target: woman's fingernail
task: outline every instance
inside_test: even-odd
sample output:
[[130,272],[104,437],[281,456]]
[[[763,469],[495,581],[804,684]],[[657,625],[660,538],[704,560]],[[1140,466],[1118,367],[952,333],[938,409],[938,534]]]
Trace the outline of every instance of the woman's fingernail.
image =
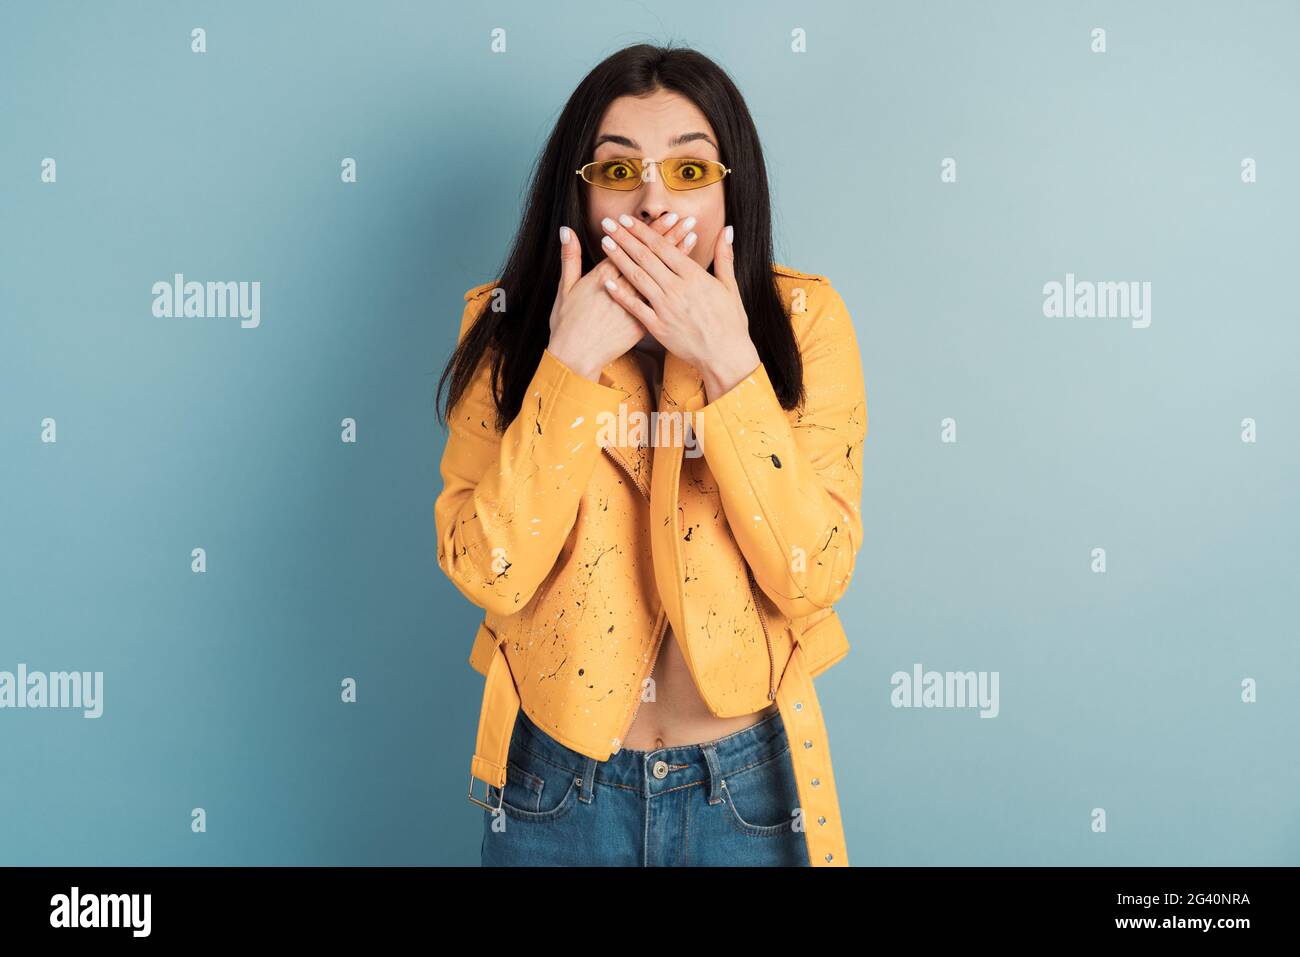
[[606,280],[604,283],[605,287],[612,292],[617,291],[617,286],[615,282],[611,280]]
[[559,229],[559,235],[561,244],[568,244],[571,231],[568,226],[561,226]]
[[733,243],[734,229],[732,225],[728,225],[725,229],[725,239],[728,244]]
[[695,233],[693,231],[687,235],[685,239],[684,244],[686,248],[690,248],[696,241],[697,237]]
[[602,218],[602,227],[608,232],[613,232],[618,228],[616,223],[609,217]]
[[683,228],[689,230],[695,225],[696,221],[696,217],[690,215],[683,223]]
[[620,215],[619,220],[623,226],[630,228],[634,225],[634,220],[627,214]]
[[676,223],[679,217],[677,213],[668,213],[664,218],[664,224],[670,227]]
[[617,245],[611,237],[606,236],[602,238],[602,244],[607,250],[612,251],[617,248]]

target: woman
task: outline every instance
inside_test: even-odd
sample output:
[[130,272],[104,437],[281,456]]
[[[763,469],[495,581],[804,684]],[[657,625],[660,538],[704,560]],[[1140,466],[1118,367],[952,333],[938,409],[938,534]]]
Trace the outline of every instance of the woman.
[[[572,94],[545,148],[518,235],[500,279],[468,290],[457,350],[447,367],[449,439],[440,468],[444,486],[436,505],[439,565],[465,596],[487,611],[469,661],[487,677],[469,798],[485,808],[482,862],[486,864],[741,865],[847,865],[826,735],[811,680],[849,649],[833,605],[846,590],[861,537],[859,505],[866,408],[857,343],[844,303],[825,278],[772,264],[769,200],[759,140],[744,101],[724,72],[696,51],[636,45],[597,65]],[[488,784],[486,802],[472,796],[475,777]]]

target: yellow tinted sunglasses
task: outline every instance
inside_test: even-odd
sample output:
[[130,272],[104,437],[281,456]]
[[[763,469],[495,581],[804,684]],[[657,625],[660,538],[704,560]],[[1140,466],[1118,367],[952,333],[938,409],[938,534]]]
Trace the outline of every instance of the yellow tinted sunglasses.
[[674,190],[691,190],[714,184],[722,180],[731,170],[718,161],[681,157],[659,160],[619,157],[588,163],[576,171],[586,182],[602,188],[626,191],[635,190],[644,182],[653,181],[653,171],[656,166],[660,169],[664,184]]

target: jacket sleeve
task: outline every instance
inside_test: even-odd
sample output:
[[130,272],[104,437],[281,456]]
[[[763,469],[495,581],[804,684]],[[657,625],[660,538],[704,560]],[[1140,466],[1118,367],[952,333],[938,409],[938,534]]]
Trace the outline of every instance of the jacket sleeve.
[[803,617],[834,603],[846,592],[863,535],[860,511],[863,448],[867,429],[866,398],[858,344],[846,306],[830,283],[819,277],[806,296],[809,314],[800,343],[804,374],[805,404],[795,410],[794,420],[781,406],[762,363],[744,380],[699,410],[702,452],[717,483],[728,523],[760,587],[788,617]]
[[[521,410],[503,434],[496,430],[489,359],[485,354],[469,387],[448,416],[449,433],[440,466],[443,487],[435,503],[438,566],[472,603],[496,614],[509,615],[521,610],[550,572],[576,520],[579,503],[602,451],[598,439],[603,413],[615,414],[624,392],[596,383],[573,371],[547,350],[543,354],[527,389]],[[480,296],[467,302],[459,333],[462,339],[484,302]]]

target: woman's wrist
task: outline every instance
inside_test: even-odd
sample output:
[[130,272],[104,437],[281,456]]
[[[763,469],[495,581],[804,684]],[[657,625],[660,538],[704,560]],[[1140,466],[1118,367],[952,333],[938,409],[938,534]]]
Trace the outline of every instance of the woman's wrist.
[[761,360],[751,340],[746,338],[743,344],[725,354],[713,356],[700,370],[703,378],[706,391],[706,401],[710,403],[730,391],[757,368]]
[[600,368],[591,369],[589,364],[569,351],[564,343],[559,343],[555,339],[551,339],[546,348],[554,357],[574,373],[594,382],[598,382],[601,370]]

